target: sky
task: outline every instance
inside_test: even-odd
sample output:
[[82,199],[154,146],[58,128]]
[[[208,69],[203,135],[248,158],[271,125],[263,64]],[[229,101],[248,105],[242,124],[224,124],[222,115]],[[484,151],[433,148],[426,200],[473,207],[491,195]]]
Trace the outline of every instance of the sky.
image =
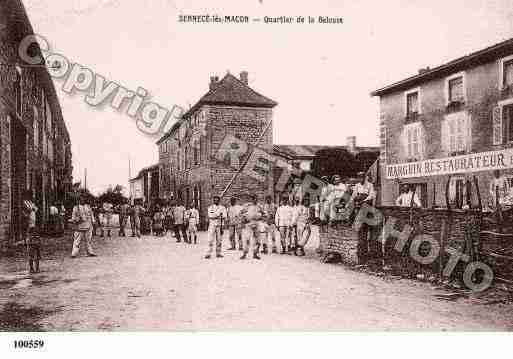
[[[248,70],[250,87],[280,103],[274,110],[274,142],[281,144],[310,144],[345,145],[347,136],[357,136],[357,145],[378,145],[379,108],[377,99],[370,96],[371,91],[417,73],[419,68],[432,67],[504,40],[513,37],[513,8],[510,0],[441,0],[422,1],[418,0],[356,1],[334,0],[299,1],[259,0],[155,0],[140,1],[106,0],[23,0],[35,32],[48,39],[52,50],[131,90],[141,87],[148,90],[152,101],[170,109],[175,105],[188,109],[207,91],[210,75],[224,76],[228,71],[235,75]],[[114,184],[128,185],[130,159],[132,177],[139,169],[158,162],[157,137],[142,133],[130,117],[109,107],[93,108],[84,101],[86,91],[70,95],[62,90],[63,81],[55,80],[64,118],[71,137],[75,180],[83,179],[86,168],[88,188],[95,194]],[[178,22],[178,14],[191,15],[214,14],[256,17],[297,16],[319,16],[342,17],[344,24],[269,24],[253,22],[249,24],[195,24]]]

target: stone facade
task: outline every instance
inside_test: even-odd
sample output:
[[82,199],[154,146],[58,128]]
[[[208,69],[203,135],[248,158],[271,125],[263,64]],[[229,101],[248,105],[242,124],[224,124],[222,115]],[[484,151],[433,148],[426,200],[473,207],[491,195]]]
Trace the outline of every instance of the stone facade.
[[[498,141],[494,141],[494,123],[502,120],[502,110],[504,106],[513,102],[513,93],[510,86],[504,86],[502,75],[504,63],[513,53],[513,40],[509,40],[431,70],[424,70],[418,75],[373,92],[380,100],[380,130],[382,177],[382,204],[392,205],[399,193],[399,183],[415,183],[422,187],[424,206],[445,206],[445,187],[448,180],[448,175],[411,178],[402,180],[386,179],[385,165],[430,159],[443,158],[459,155],[477,153],[512,147],[511,139],[502,138]],[[465,124],[467,131],[462,138],[463,145],[452,151],[451,138],[445,135],[453,129],[444,128],[444,122],[452,118],[461,119]],[[417,158],[413,158],[409,152],[405,129],[418,123],[419,149]],[[471,173],[478,178],[480,191],[483,200],[486,204],[490,199],[488,188],[492,174],[490,170]],[[418,112],[411,116],[407,113],[407,96],[414,91],[418,94]],[[459,101],[451,101],[450,87],[453,79],[462,78],[462,92],[459,96]],[[513,172],[509,169],[500,171],[513,183]],[[452,180],[470,178],[464,175]],[[501,123],[500,127],[506,128],[506,123]]]
[[[212,196],[224,194],[221,202],[227,204],[232,196],[236,196],[242,201],[249,201],[248,194],[253,193],[261,198],[272,193],[272,172],[271,170],[262,182],[250,176],[244,171],[238,173],[237,164],[215,159],[226,136],[233,136],[246,143],[249,147],[256,146],[267,153],[272,154],[272,109],[275,103],[253,92],[247,85],[247,78],[241,75],[240,80],[229,74],[224,79],[215,81],[210,90],[166,135],[157,142],[159,146],[159,161],[162,187],[160,191],[160,197],[173,197],[188,205],[196,203],[200,212],[200,217],[203,227],[206,223],[207,209],[212,201]],[[247,151],[244,155],[238,158],[239,165],[244,163],[251,151]],[[250,159],[248,167],[253,165]],[[219,97],[214,101],[211,97]]]
[[27,189],[32,189],[36,196],[36,203],[40,209],[38,221],[43,226],[48,217],[48,208],[52,202],[65,200],[65,194],[71,190],[72,178],[71,151],[70,137],[66,128],[52,81],[43,66],[27,66],[18,56],[18,45],[22,39],[33,31],[21,2],[17,0],[5,0],[0,3],[0,25],[2,25],[0,52],[0,77],[2,81],[0,92],[0,154],[1,158],[0,179],[0,246],[5,246],[13,242],[20,233],[20,211],[23,192]]

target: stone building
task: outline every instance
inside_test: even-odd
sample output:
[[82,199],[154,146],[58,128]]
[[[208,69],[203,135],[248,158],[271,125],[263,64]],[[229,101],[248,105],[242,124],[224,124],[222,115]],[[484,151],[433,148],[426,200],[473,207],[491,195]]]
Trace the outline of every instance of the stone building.
[[[39,208],[38,217],[39,224],[44,224],[48,217],[48,208],[52,202],[65,200],[65,195],[71,190],[72,180],[71,149],[69,133],[63,120],[59,102],[51,79],[44,65],[28,65],[19,57],[18,50],[20,41],[26,36],[34,33],[22,3],[18,0],[2,0],[0,4],[0,77],[2,84],[0,88],[0,154],[1,158],[0,179],[0,246],[7,246],[20,235],[21,218],[20,214],[23,192],[27,189],[32,189],[36,196],[36,203]],[[38,48],[28,48],[32,55],[41,53]]]
[[[380,100],[380,126],[382,186],[383,204],[393,204],[398,194],[400,182],[414,184],[424,206],[445,206],[445,186],[449,180],[449,201],[454,204],[466,197],[466,182],[475,175],[479,182],[480,192],[485,204],[490,201],[489,183],[493,170],[498,169],[513,184],[513,38],[434,68],[422,69],[415,75],[372,92],[372,96],[378,96]],[[472,200],[476,204],[476,192],[472,191]]]
[[136,199],[142,199],[144,203],[151,205],[157,202],[159,198],[163,198],[160,195],[161,182],[159,164],[155,164],[141,169],[136,177],[129,180],[130,198],[132,202]]
[[261,181],[237,170],[237,164],[220,161],[215,157],[223,150],[222,145],[226,138],[233,136],[248,145],[248,151],[237,158],[238,166],[244,164],[251,153],[250,147],[255,146],[272,155],[272,115],[276,102],[258,93],[248,86],[248,73],[242,71],[239,78],[229,73],[221,79],[215,76],[211,77],[208,92],[193,106],[181,118],[157,143],[159,147],[159,163],[161,171],[161,197],[172,195],[186,204],[196,203],[200,212],[202,224],[206,222],[206,212],[213,195],[223,195],[223,201],[228,201],[230,197],[236,196],[247,202],[249,193],[255,193],[260,196],[272,194],[272,172]]

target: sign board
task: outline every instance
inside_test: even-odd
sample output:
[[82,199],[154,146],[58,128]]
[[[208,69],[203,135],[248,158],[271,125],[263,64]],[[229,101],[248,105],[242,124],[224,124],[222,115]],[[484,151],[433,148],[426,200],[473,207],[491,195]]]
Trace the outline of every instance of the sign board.
[[513,169],[513,148],[508,149],[468,154],[450,157],[425,160],[400,164],[386,165],[386,179],[408,178],[444,175],[463,174],[482,171],[488,171],[508,169]]

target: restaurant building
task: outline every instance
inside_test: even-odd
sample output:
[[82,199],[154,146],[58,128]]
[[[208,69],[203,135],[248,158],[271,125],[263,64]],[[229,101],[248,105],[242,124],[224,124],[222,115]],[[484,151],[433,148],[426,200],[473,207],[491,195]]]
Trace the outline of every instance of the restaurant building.
[[[450,177],[449,199],[452,204],[459,203],[459,199],[466,196],[466,181],[474,176],[478,179],[481,196],[485,205],[491,200],[489,186],[493,170],[497,169],[513,186],[513,38],[434,68],[424,68],[415,75],[374,91],[370,95],[380,97],[380,134],[381,192],[383,205],[393,205],[399,193],[399,185],[403,183],[414,184],[424,207],[445,206],[445,187]],[[472,198],[476,202],[475,191]]]

